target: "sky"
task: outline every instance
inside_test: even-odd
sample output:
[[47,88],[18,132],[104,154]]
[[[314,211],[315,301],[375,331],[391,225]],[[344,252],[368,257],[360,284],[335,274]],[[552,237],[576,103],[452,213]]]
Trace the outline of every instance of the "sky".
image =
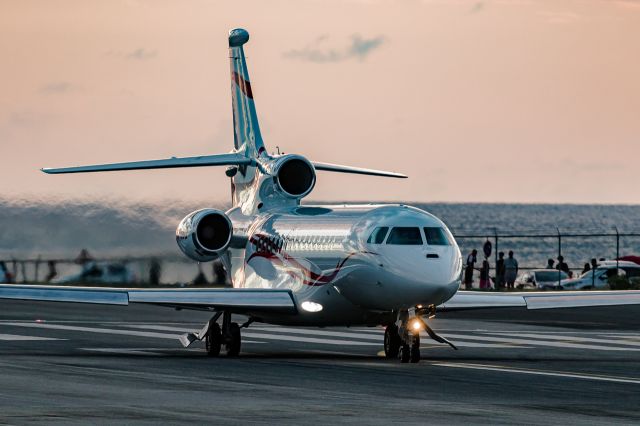
[[640,0],[535,1],[375,0],[173,1],[0,0],[0,198],[11,199],[196,200],[217,205],[229,200],[229,183],[221,167],[55,176],[44,175],[39,168],[210,154],[230,151],[233,145],[227,35],[230,28],[245,27],[252,36],[245,50],[263,136],[268,149],[301,154],[313,160],[404,172],[408,180],[321,173],[309,201],[352,200],[357,201],[615,203],[640,204]]

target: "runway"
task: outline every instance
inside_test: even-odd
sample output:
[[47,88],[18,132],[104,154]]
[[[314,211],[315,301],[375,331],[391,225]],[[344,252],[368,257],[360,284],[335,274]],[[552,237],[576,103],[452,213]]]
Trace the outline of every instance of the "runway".
[[331,423],[384,424],[399,422],[407,424],[573,424],[577,423],[636,424],[640,421],[640,307],[557,310],[530,312],[513,309],[488,312],[446,313],[431,321],[432,327],[458,345],[458,352],[423,337],[421,364],[404,364],[381,357],[383,331],[379,328],[306,329],[255,324],[244,331],[241,358],[207,358],[200,343],[184,350],[176,339],[179,333],[199,329],[209,316],[205,313],[150,307],[114,307],[3,301],[0,305],[0,422],[8,424],[131,423],[178,423],[187,422],[237,424],[256,423],[272,424]]

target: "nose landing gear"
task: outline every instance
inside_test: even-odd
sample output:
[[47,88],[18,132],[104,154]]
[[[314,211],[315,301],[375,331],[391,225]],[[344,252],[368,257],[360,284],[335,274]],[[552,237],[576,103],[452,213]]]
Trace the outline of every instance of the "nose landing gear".
[[384,341],[384,350],[386,358],[398,358],[403,363],[417,363],[421,360],[420,349],[420,331],[425,330],[429,337],[438,342],[449,344],[452,348],[457,350],[456,346],[445,338],[440,336],[430,328],[422,318],[423,314],[433,318],[435,310],[432,306],[426,309],[421,307],[398,311],[397,319],[395,323],[387,326],[385,330]]

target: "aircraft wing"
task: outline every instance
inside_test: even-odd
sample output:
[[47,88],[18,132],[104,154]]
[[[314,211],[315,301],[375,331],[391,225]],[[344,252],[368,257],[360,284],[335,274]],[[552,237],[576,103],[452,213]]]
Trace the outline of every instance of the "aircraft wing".
[[187,309],[225,309],[235,313],[262,311],[289,313],[296,313],[297,309],[290,290],[254,289],[211,289],[192,289],[186,288],[172,289],[115,288],[93,287],[82,287],[35,285],[24,285],[2,284],[0,288],[0,299],[30,300],[35,301],[69,302],[114,305],[147,304],[182,308]]
[[318,162],[313,161],[314,169],[321,171],[325,171],[357,174],[377,176],[385,177],[402,178],[407,178],[408,176],[400,173],[377,170],[357,167],[339,165],[335,164]]
[[42,168],[43,172],[49,174],[80,173],[131,170],[169,168],[188,167],[216,166],[231,165],[243,165],[250,164],[252,160],[242,155],[234,153],[192,157],[186,157],[178,158],[174,157],[167,159],[152,160],[118,163],[59,168]]
[[480,309],[489,309],[515,307],[521,307],[529,309],[573,308],[640,304],[640,291],[629,290],[625,291],[582,291],[536,292],[499,293],[466,291],[459,291],[449,300],[436,308],[440,311],[450,311]]

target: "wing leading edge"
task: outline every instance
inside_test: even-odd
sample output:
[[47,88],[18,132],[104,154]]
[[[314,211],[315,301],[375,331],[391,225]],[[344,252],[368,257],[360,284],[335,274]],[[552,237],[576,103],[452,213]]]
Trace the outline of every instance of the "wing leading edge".
[[251,159],[239,154],[233,153],[221,154],[192,157],[173,158],[156,160],[151,160],[117,163],[72,167],[56,168],[45,168],[41,169],[44,173],[51,174],[82,173],[91,172],[119,171],[132,170],[172,168],[213,166],[238,165],[246,165],[252,163]]
[[508,293],[487,293],[468,291],[459,291],[448,301],[438,307],[438,311],[448,311],[518,307],[533,309],[573,308],[640,304],[640,291],[626,290],[628,291],[583,291],[561,292],[530,292]]
[[185,309],[225,309],[238,313],[254,311],[264,311],[288,313],[298,312],[290,290],[252,289],[154,289],[79,287],[27,285],[0,285],[0,299],[82,303],[116,305],[124,306],[135,303],[177,307],[181,307]]

